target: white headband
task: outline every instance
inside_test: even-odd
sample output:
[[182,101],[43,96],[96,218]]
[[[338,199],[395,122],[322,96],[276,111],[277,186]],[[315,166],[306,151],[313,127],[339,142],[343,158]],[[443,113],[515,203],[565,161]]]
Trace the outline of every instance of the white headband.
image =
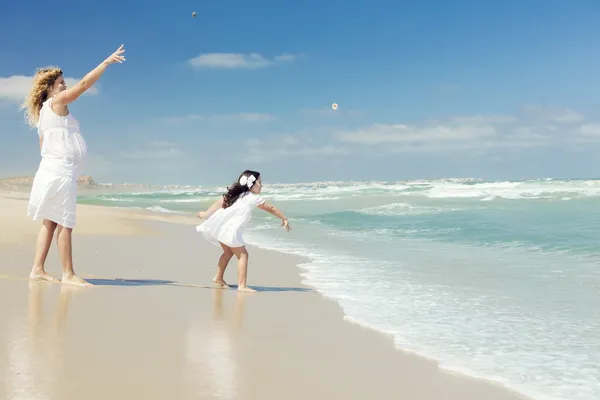
[[239,181],[239,184],[243,186],[245,185],[249,188],[251,188],[256,180],[257,179],[253,176],[255,175],[245,176],[245,175],[241,177]]

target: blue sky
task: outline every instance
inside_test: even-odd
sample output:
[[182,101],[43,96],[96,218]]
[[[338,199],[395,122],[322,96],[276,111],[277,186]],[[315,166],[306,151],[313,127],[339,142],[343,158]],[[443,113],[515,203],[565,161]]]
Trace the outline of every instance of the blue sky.
[[[514,179],[544,177],[599,177],[597,155],[600,148],[600,2],[591,0],[458,1],[226,1],[209,0],[130,4],[107,0],[92,8],[84,2],[64,1],[51,10],[48,2],[8,2],[0,15],[0,176],[33,175],[40,160],[36,132],[26,126],[18,105],[28,90],[29,78],[38,66],[59,65],[73,82],[82,77],[124,42],[127,63],[111,66],[91,94],[81,97],[70,109],[79,120],[91,154],[86,172],[100,181],[218,185],[232,180],[245,167],[261,171],[266,182],[341,180],[381,180],[473,176],[491,179]],[[333,102],[340,104],[337,112],[330,109]]]

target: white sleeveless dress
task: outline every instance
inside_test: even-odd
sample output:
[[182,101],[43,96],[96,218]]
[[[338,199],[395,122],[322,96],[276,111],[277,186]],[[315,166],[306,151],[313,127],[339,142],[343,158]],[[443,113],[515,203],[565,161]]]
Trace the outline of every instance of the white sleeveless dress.
[[76,223],[77,180],[81,174],[87,158],[87,147],[85,141],[80,133],[78,121],[70,114],[66,116],[59,116],[51,108],[53,98],[49,98],[42,106],[37,127],[39,136],[43,138],[41,153],[42,158],[32,186],[28,208],[28,215],[35,220],[47,219],[68,228],[74,228]]
[[243,233],[252,217],[252,213],[255,207],[266,201],[260,196],[250,192],[246,192],[232,205],[227,208],[222,208],[218,210],[203,223],[196,227],[197,231],[203,234],[204,237],[213,244],[219,245],[219,242],[233,248],[244,246]]

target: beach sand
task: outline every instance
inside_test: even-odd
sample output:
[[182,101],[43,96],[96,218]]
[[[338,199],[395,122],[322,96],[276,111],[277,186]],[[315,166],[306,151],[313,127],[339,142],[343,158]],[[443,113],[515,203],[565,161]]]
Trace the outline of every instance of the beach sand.
[[[249,285],[260,291],[254,295],[210,287],[220,249],[201,239],[193,227],[198,221],[191,217],[154,216],[149,213],[78,205],[78,224],[74,236],[74,258],[76,272],[96,285],[90,289],[27,281],[34,253],[34,242],[39,224],[26,217],[26,195],[5,192],[0,201],[0,394],[0,399],[59,399],[63,400],[126,399],[310,399],[513,400],[525,398],[493,383],[443,371],[432,361],[396,350],[391,337],[346,321],[339,306],[301,283],[299,264],[304,260],[297,257],[250,247]],[[47,271],[60,277],[60,265],[54,244],[47,262]],[[233,260],[225,276],[229,283],[236,283],[236,267]]]

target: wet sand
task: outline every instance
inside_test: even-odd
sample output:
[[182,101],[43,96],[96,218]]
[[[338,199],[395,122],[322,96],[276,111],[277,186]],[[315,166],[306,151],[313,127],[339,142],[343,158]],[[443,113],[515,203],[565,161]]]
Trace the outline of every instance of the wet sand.
[[[248,284],[259,291],[254,294],[212,288],[210,284],[219,254],[218,248],[202,240],[193,228],[197,220],[184,217],[160,217],[124,210],[78,205],[78,225],[74,237],[74,258],[76,272],[96,285],[90,289],[27,281],[34,253],[33,243],[39,223],[27,220],[25,200],[0,198],[0,393],[0,399],[146,399],[333,399],[496,400],[525,399],[496,384],[440,370],[435,362],[395,350],[392,338],[344,320],[340,307],[302,284],[298,265],[304,259],[251,247]],[[48,272],[60,277],[60,266],[55,244],[46,263]],[[232,261],[225,276],[229,283],[236,283],[236,266]]]

